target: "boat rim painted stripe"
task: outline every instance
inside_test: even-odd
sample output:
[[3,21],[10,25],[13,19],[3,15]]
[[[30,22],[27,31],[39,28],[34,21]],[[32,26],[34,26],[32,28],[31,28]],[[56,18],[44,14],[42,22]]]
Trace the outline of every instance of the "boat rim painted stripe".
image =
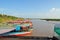
[[23,33],[20,32],[16,33],[18,32],[9,34],[7,35],[14,35],[19,34],[23,34],[32,33],[30,32],[21,32]]

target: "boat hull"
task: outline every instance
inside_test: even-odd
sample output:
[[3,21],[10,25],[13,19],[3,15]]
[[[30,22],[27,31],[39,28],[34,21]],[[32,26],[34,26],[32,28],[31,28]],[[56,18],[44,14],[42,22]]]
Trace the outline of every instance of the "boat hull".
[[31,30],[27,32],[18,32],[10,33],[7,35],[14,36],[31,36],[32,34],[32,30]]

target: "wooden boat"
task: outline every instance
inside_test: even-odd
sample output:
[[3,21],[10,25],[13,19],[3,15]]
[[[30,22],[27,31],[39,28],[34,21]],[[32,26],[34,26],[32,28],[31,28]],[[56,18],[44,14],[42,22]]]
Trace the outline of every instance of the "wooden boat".
[[54,33],[55,31],[57,35],[60,35],[60,24],[55,24],[54,29]]
[[[20,26],[19,27],[14,27],[14,29],[11,30],[9,29],[7,30],[7,32],[1,33],[1,35],[0,36],[28,36],[31,35],[32,32],[32,22],[29,21],[22,21],[23,22],[22,25],[22,26],[20,21],[12,21],[12,22],[8,22],[9,25],[10,23],[19,25],[20,24]],[[19,28],[21,27],[22,29]],[[10,30],[9,32],[8,30]],[[29,22],[29,25],[28,25]],[[24,24],[25,23],[25,24]],[[27,23],[27,24],[26,23]],[[15,25],[16,26],[16,25]],[[17,30],[18,29],[18,30]],[[17,30],[17,31],[16,30]]]
[[0,29],[0,34],[3,34],[11,31],[15,29],[16,28],[9,28],[7,29]]
[[32,29],[28,30],[30,31],[22,32],[8,32],[0,35],[3,36],[31,36],[32,32]]

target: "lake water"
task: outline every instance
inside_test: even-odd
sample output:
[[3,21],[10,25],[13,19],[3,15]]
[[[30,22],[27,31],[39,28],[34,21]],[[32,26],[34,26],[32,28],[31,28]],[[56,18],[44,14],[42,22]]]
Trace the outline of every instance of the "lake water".
[[46,20],[31,20],[33,24],[33,31],[31,36],[35,36],[44,37],[53,37],[54,25],[53,23],[45,21]]

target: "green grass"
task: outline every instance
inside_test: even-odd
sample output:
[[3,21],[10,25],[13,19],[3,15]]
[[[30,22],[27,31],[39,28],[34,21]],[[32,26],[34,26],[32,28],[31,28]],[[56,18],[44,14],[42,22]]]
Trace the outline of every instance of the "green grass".
[[4,15],[0,14],[0,23],[7,22],[5,21],[15,20],[19,19],[20,20],[24,20],[24,18],[17,17],[8,15]]

